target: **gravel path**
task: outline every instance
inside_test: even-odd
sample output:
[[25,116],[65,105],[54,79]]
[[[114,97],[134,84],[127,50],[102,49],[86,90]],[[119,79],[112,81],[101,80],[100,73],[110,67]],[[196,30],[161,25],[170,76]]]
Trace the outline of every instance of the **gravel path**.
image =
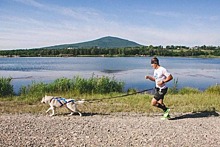
[[219,113],[213,112],[205,112],[201,113],[179,114],[172,114],[172,120],[160,120],[161,115],[155,114],[150,116],[143,114],[121,113],[106,115],[97,114],[80,117],[77,115],[72,116],[64,115],[60,115],[52,117],[40,114],[0,114],[0,147],[6,147],[11,146],[15,147],[26,146],[46,146],[50,147],[54,146],[77,147],[92,147],[101,146],[105,147],[112,146],[117,147],[121,146],[125,147],[136,146],[134,147],[159,146],[167,146],[172,147],[176,146],[199,147],[215,147],[220,146],[220,120]]

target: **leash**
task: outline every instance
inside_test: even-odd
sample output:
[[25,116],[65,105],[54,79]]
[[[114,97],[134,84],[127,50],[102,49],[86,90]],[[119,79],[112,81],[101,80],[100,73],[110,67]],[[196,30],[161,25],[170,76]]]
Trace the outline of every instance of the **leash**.
[[99,99],[98,99],[84,100],[90,103],[92,103],[94,101],[102,101],[108,99],[112,99],[124,97],[137,94],[140,93],[141,93],[152,90],[155,88],[149,88],[151,89],[147,89],[140,91],[128,94],[125,94],[117,96],[105,98]]

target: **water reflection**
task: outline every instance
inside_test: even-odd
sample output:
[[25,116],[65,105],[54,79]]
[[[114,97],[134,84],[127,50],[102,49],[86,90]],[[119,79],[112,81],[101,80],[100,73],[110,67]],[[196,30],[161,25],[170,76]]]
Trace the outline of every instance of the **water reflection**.
[[[89,78],[93,75],[98,76],[106,76],[113,77],[117,80],[126,82],[125,89],[130,88],[134,88],[139,90],[148,89],[154,87],[154,83],[144,79],[145,75],[153,75],[153,70],[150,64],[150,57],[125,57],[115,58],[79,57],[73,58],[0,58],[0,70],[1,76],[6,77],[12,77],[13,79],[12,84],[17,92],[22,85],[26,86],[34,81],[39,82],[51,82],[56,79],[63,77],[72,78],[75,76],[80,76],[85,78]],[[220,74],[220,59],[185,58],[159,57],[161,66],[166,67],[173,75],[174,79],[178,79],[178,88],[187,87],[193,87],[198,89],[203,90],[212,85],[215,85],[216,83],[220,84],[219,76]],[[172,86],[173,84],[171,81],[167,86]]]

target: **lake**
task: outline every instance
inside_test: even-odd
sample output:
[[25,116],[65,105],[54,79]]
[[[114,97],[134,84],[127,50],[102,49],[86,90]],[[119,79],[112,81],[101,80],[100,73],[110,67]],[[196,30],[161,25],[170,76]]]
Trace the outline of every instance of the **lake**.
[[[148,80],[145,80],[145,75],[153,75],[153,70],[150,63],[151,57],[71,57],[67,58],[59,57],[31,57],[26,58],[0,58],[0,77],[13,77],[12,83],[14,86],[15,92],[19,92],[18,91],[22,85],[26,86],[34,81],[37,82],[44,82],[46,83],[54,81],[55,79],[63,77],[72,78],[75,76],[80,76],[84,78],[90,78],[93,74],[100,77],[104,75],[104,76],[115,77],[116,80],[125,82],[125,91],[129,88],[134,88],[138,90],[142,90],[147,89],[154,87],[154,83]],[[220,84],[220,58],[194,58],[172,57],[159,57],[160,62],[161,66],[163,66],[173,75],[174,79],[178,80],[178,88],[186,87],[190,87],[197,88],[201,90],[204,90],[210,86]],[[168,83],[169,88],[170,87],[174,86],[172,81]]]

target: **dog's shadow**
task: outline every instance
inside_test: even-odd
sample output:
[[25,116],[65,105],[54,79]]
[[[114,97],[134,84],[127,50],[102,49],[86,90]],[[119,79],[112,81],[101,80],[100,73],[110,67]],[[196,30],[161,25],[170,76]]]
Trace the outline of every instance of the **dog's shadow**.
[[[89,113],[84,112],[83,114],[82,112],[82,117],[90,116],[101,115],[109,115],[111,114],[99,113],[91,113],[87,112]],[[75,113],[71,115],[68,115],[71,113],[59,113],[55,115],[58,116],[62,116],[60,115],[65,116],[79,116],[79,114],[77,113]]]
[[109,115],[111,114],[99,113],[82,113],[82,116],[89,116],[102,115]]
[[218,117],[219,115],[220,114],[215,111],[200,111],[202,112],[198,112],[186,114],[179,116],[173,117],[175,118],[171,118],[168,120],[176,120],[183,119],[192,118],[196,118],[211,117],[211,116]]

